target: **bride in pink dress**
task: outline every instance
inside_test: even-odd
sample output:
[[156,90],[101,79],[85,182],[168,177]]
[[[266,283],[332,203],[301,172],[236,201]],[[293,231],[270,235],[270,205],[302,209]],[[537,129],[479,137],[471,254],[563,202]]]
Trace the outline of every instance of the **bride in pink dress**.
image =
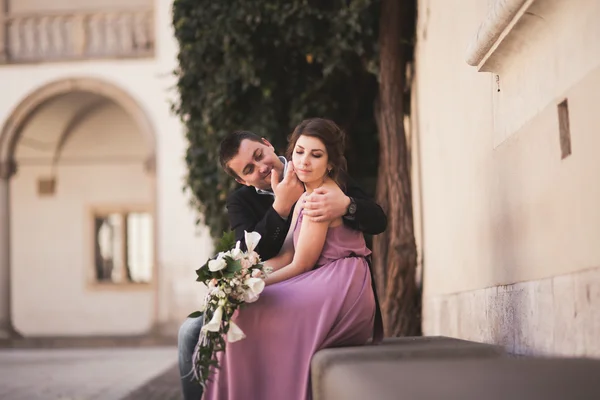
[[373,334],[376,304],[371,284],[371,277],[366,257],[370,254],[361,232],[352,230],[343,224],[341,218],[326,222],[315,222],[303,217],[303,200],[317,188],[343,184],[339,175],[345,171],[346,163],[344,156],[344,133],[332,121],[321,119],[309,119],[297,126],[290,139],[288,156],[299,179],[304,183],[306,191],[295,206],[292,223],[285,242],[278,256],[264,263],[275,270],[266,280],[267,285],[257,302],[245,305],[233,319],[246,335],[244,340],[227,344],[225,353],[219,353],[220,368],[212,374],[203,398],[208,400],[310,400],[310,364],[313,354],[323,348],[366,344]]

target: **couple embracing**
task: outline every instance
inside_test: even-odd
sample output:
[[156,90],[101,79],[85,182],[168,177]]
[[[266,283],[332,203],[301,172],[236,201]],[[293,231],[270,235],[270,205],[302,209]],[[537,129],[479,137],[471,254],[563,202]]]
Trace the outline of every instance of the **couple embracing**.
[[259,232],[262,238],[255,250],[273,271],[266,279],[266,287],[258,301],[245,306],[235,318],[235,323],[247,334],[244,340],[227,344],[226,352],[220,354],[220,368],[213,373],[203,398],[201,387],[191,379],[192,357],[202,324],[201,318],[189,319],[182,325],[179,335],[179,362],[185,399],[251,400],[310,399],[310,362],[314,353],[323,348],[366,344],[371,339],[376,342],[382,337],[381,318],[368,261],[370,252],[365,243],[363,233],[378,234],[385,230],[387,222],[385,212],[347,177],[344,153],[345,134],[333,121],[315,118],[302,121],[290,136],[286,158],[277,156],[272,145],[266,140],[250,132],[238,131],[227,136],[220,144],[220,162],[226,172],[244,186],[231,194],[227,201],[228,216],[237,240],[244,241],[244,230]]

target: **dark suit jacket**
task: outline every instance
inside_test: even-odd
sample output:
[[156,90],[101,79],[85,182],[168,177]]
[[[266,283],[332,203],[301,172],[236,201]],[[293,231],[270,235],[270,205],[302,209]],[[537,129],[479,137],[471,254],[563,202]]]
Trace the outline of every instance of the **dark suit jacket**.
[[[227,200],[227,207],[230,224],[235,233],[236,240],[240,240],[245,251],[244,231],[256,231],[262,236],[256,250],[260,255],[262,260],[266,260],[277,255],[282,246],[290,226],[292,215],[285,219],[281,218],[273,208],[274,197],[270,195],[258,194],[254,187],[243,186],[230,194]],[[343,219],[344,223],[353,229],[369,234],[375,235],[385,231],[387,224],[387,218],[381,207],[368,197],[366,193],[355,184],[352,180],[348,178],[345,192],[347,196],[354,198],[357,205],[357,210],[353,220]]]

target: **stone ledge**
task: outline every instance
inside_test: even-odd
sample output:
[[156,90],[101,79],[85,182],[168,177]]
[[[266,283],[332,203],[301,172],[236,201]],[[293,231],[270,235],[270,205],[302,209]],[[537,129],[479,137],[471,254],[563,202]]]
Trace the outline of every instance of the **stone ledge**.
[[519,400],[542,399],[548,400],[577,399],[596,399],[600,390],[600,382],[597,378],[600,367],[600,361],[585,359],[477,358],[463,359],[439,359],[434,358],[384,362],[358,362],[336,366],[328,380],[328,391],[313,396],[313,400],[332,400],[336,399],[353,400],[372,398],[380,400],[432,400],[436,399],[489,400]]
[[[411,365],[416,362],[432,362],[442,360],[453,360],[491,358],[503,358],[507,355],[503,347],[442,336],[429,336],[425,337],[406,337],[385,339],[382,344],[373,346],[369,345],[326,349],[321,350],[313,356],[311,364],[311,380],[313,400],[368,398],[382,399],[389,395],[398,393],[395,389],[401,390],[392,382],[388,382],[366,397],[362,397],[354,395],[348,397],[348,392],[343,390],[349,376],[342,372],[349,368],[358,371],[363,371],[388,367],[394,369],[401,365]],[[369,382],[361,378],[353,382],[368,392]]]

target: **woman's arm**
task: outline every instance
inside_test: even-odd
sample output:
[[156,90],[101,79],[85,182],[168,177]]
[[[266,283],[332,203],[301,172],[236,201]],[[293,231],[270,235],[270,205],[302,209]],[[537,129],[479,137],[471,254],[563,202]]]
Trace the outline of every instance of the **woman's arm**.
[[[330,222],[316,222],[312,221],[308,218],[303,218],[300,234],[297,245],[293,253],[293,258],[290,264],[283,267],[269,275],[266,280],[267,285],[277,283],[294,277],[312,269],[320,257],[325,241]],[[330,225],[337,225],[341,224],[341,219],[337,219]]]

